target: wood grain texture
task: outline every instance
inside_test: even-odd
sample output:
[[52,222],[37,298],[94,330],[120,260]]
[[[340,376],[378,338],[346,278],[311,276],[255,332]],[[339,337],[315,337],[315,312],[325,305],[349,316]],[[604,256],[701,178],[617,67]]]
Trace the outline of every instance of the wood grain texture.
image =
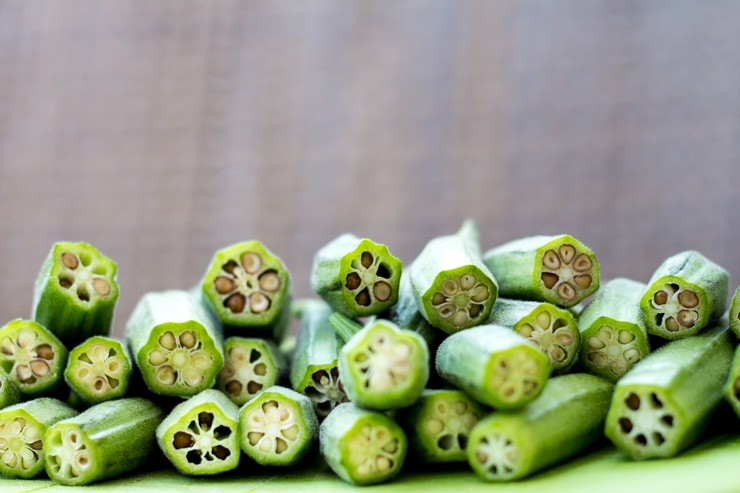
[[309,295],[308,275],[314,251],[341,232],[350,231],[387,243],[403,260],[411,260],[430,237],[455,230],[465,216],[477,218],[485,248],[528,234],[570,232],[591,246],[601,258],[604,277],[627,276],[645,281],[666,256],[693,247],[731,270],[734,287],[740,278],[738,211],[740,178],[740,3],[728,1],[390,1],[386,2],[310,1],[46,1],[0,0],[0,273],[0,321],[30,314],[33,280],[50,244],[59,239],[90,241],[119,263],[122,292],[116,325],[118,334],[137,299],[147,290],[190,286],[198,281],[215,249],[240,240],[261,238],[293,271],[296,294]]

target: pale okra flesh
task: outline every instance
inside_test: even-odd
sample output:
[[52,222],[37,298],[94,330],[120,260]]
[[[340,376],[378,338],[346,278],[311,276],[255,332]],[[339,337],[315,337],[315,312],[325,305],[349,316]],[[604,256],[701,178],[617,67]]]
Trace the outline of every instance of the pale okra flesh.
[[18,389],[4,369],[0,366],[0,409],[4,408],[17,403],[21,401],[21,395]]
[[218,373],[223,365],[223,355],[221,327],[189,292],[172,290],[163,292],[152,292],[143,296],[134,310],[126,326],[126,335],[132,355],[148,388],[156,394],[169,396],[188,397],[196,394],[205,389],[213,387]]
[[623,278],[618,278],[606,283],[579,315],[578,321],[583,342],[581,349],[580,363],[589,372],[606,378],[613,382],[617,380],[649,354],[649,342],[643,315],[640,309],[640,300],[646,288],[645,284]]
[[217,388],[229,397],[236,405],[243,405],[264,389],[271,387],[276,384],[284,368],[283,358],[274,343],[268,340],[255,338],[245,338],[234,336],[227,339],[224,343],[224,365],[217,377]]
[[133,362],[126,346],[116,339],[103,336],[93,336],[75,348],[70,352],[67,366],[64,373],[67,384],[87,405],[94,405],[105,401],[124,397],[127,393],[132,373]]
[[164,454],[180,473],[187,475],[212,475],[235,469],[239,463],[240,453],[238,433],[238,422],[239,408],[220,391],[213,389],[208,389],[177,405],[156,429],[157,442]]
[[398,287],[402,269],[401,261],[391,254],[385,245],[376,243],[368,239],[361,239],[351,234],[345,234],[338,237],[320,249],[315,256],[311,276],[311,288],[328,303],[332,309],[349,317],[362,317],[380,313],[394,305],[398,298]]
[[365,409],[386,410],[402,408],[413,404],[421,394],[429,380],[429,355],[426,343],[422,337],[414,332],[401,330],[392,322],[378,319],[357,332],[341,349],[338,361],[340,374],[343,380],[345,390],[350,401]]
[[725,313],[729,286],[728,272],[696,251],[686,251],[666,259],[651,277],[640,303],[648,333],[667,339],[673,340],[694,335],[703,329],[712,321],[718,319]]
[[318,436],[319,423],[310,399],[304,395],[280,386],[274,386],[259,394],[241,408],[239,412],[239,437],[242,451],[260,465],[271,466],[288,466],[297,464],[308,452]]
[[85,243],[58,242],[54,244],[42,266],[35,284],[33,311],[34,320],[46,327],[64,343],[72,346],[94,335],[109,335],[119,292],[117,281],[117,266],[112,260],[104,256],[92,245]]
[[124,398],[104,402],[96,405],[75,417],[59,421],[48,429],[44,437],[43,449],[46,456],[46,472],[52,480],[63,485],[80,486],[127,474],[146,463],[156,449],[155,429],[162,420],[164,412],[157,406],[144,398]]
[[519,411],[511,412],[495,412],[480,421],[470,433],[467,450],[468,463],[480,478],[490,481],[510,481],[522,478],[574,456],[601,438],[604,421],[608,411],[614,385],[602,378],[587,374],[570,374],[553,378],[540,397]]
[[437,352],[435,362],[437,371],[443,379],[464,391],[472,398],[485,405],[504,410],[512,410],[522,407],[540,395],[550,374],[551,370],[548,357],[533,343],[508,328],[494,325],[482,325],[449,336],[440,346]]
[[729,403],[733,409],[736,415],[740,418],[740,345],[738,350],[737,348],[730,373],[724,389],[724,394],[725,398]]
[[735,344],[733,336],[725,322],[696,336],[669,343],[647,357],[617,382],[605,427],[605,434],[617,447],[635,459],[645,459],[671,457],[686,449],[698,440],[720,402],[731,367]]
[[369,485],[389,481],[400,472],[406,456],[408,444],[406,436],[400,426],[387,416],[379,412],[359,408],[352,403],[345,403],[336,407],[323,422],[320,427],[319,439],[321,454],[334,472],[345,481],[358,485]]
[[61,401],[51,398],[41,398],[10,406],[0,410],[0,474],[6,477],[29,478],[35,477],[44,469],[45,459],[43,448],[44,435],[48,427],[59,421],[76,415],[77,411]]
[[0,329],[0,367],[6,372],[13,383],[22,394],[28,396],[40,396],[51,393],[60,388],[63,383],[63,372],[67,359],[67,350],[57,337],[44,327],[35,321],[18,319],[10,322]]
[[483,255],[483,261],[497,279],[501,296],[510,298],[550,302],[558,306],[569,307],[576,305],[582,300],[595,292],[599,286],[599,265],[593,252],[579,241],[568,234],[558,236],[534,236],[513,241],[490,250]]
[[737,337],[740,339],[740,287],[738,287],[733,297],[729,313],[729,323],[730,327]]
[[487,323],[501,326],[510,327],[521,336],[533,342],[548,356],[553,372],[561,372],[571,367],[580,349],[581,339],[577,324],[572,314],[567,310],[559,308],[549,303],[506,299],[498,298]]

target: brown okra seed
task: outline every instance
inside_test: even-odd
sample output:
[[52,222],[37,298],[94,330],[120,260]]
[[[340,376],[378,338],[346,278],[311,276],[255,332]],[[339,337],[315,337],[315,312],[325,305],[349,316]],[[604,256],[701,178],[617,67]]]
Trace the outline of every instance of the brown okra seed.
[[236,286],[233,280],[224,276],[220,276],[216,278],[214,283],[216,290],[219,294],[227,294],[233,291],[236,287]]
[[71,253],[66,252],[61,255],[61,259],[63,264],[70,269],[74,270],[78,268],[79,262],[77,256]]

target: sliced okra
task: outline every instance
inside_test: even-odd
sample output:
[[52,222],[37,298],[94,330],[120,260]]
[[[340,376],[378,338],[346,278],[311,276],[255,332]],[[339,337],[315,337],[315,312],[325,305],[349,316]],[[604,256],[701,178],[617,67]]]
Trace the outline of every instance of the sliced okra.
[[147,462],[156,448],[154,432],[157,426],[162,420],[164,412],[157,406],[144,398],[124,398],[104,402],[96,405],[75,417],[59,421],[48,429],[44,437],[43,449],[46,456],[46,471],[52,480],[63,485],[80,486],[126,474]]
[[728,272],[696,251],[686,251],[666,259],[651,277],[640,303],[648,333],[667,339],[673,340],[694,335],[706,327],[708,323],[721,317],[725,312],[729,286]]
[[548,356],[552,370],[556,372],[568,369],[574,362],[579,350],[581,339],[577,324],[573,316],[569,311],[557,307],[549,303],[505,299],[498,298],[487,323],[513,328],[516,333],[533,342]]
[[223,365],[222,336],[219,323],[186,291],[171,290],[171,291],[148,293],[142,297],[128,321],[126,328],[126,336],[133,356],[147,386],[154,393],[167,396],[186,397],[194,395],[205,389],[213,387],[218,373]]
[[110,337],[94,336],[73,349],[70,353],[67,367],[65,371],[65,379],[70,388],[88,405],[93,405],[109,400],[124,397],[128,390],[132,372],[132,361],[127,348],[119,341]]
[[640,300],[647,285],[624,278],[619,278],[610,281],[603,286],[593,299],[583,310],[578,319],[582,339],[581,356],[580,362],[588,372],[601,376],[614,382],[649,354],[649,343],[643,315],[640,309]]
[[730,373],[724,389],[724,396],[735,412],[738,417],[740,417],[740,345],[735,353],[735,355]]
[[582,300],[596,291],[599,286],[599,265],[593,252],[579,241],[568,234],[558,236],[534,236],[513,241],[490,250],[483,255],[483,261],[497,279],[501,296],[518,299],[547,301],[558,306],[569,307],[576,305]]
[[29,478],[35,477],[44,469],[45,457],[43,449],[44,435],[48,427],[59,421],[76,415],[77,411],[61,401],[53,398],[41,398],[10,406],[0,411],[0,474],[6,477]]
[[216,387],[229,397],[236,405],[243,405],[264,389],[271,387],[277,382],[284,366],[283,358],[274,343],[268,340],[255,338],[233,337],[227,338],[224,344],[224,365],[218,375]]
[[483,325],[451,335],[443,342],[436,353],[436,369],[442,378],[464,391],[471,397],[481,403],[501,410],[512,410],[522,407],[540,395],[550,374],[549,358],[533,343],[508,328],[494,325]]
[[34,320],[46,327],[66,344],[72,346],[94,335],[109,335],[119,292],[117,281],[117,266],[112,260],[104,256],[92,245],[85,243],[57,242],[52,248],[42,266],[35,285],[33,313]]
[[374,242],[368,239],[361,239],[351,234],[343,234],[318,250],[314,259],[311,276],[311,288],[328,303],[332,309],[349,317],[362,317],[380,313],[394,305],[398,298],[398,286],[402,269],[401,261],[391,254],[385,245]]
[[382,410],[396,409],[409,406],[419,398],[429,379],[429,355],[426,343],[422,337],[416,333],[399,329],[395,324],[386,320],[376,320],[355,334],[341,349],[339,356],[339,373],[342,377],[346,393],[350,401],[363,408]]
[[67,359],[67,350],[57,337],[44,327],[35,321],[17,319],[10,322],[0,329],[0,365],[21,393],[28,396],[39,396],[50,393],[60,388],[63,383],[63,372]]
[[738,338],[740,338],[740,287],[738,287],[733,297],[729,313],[729,323],[730,327]]
[[605,427],[605,434],[617,447],[635,459],[645,459],[674,456],[697,441],[723,397],[723,390],[731,369],[735,343],[724,319],[719,325],[698,335],[669,343],[650,355],[621,378],[617,383]]
[[601,438],[601,434],[613,391],[613,384],[601,378],[587,374],[571,374],[553,378],[540,397],[521,410],[514,412],[494,412],[479,422],[470,433],[467,451],[468,462],[479,477],[489,481],[507,481],[519,479],[574,456]]
[[21,395],[17,387],[10,378],[9,376],[1,366],[0,368],[0,409],[4,408],[17,403],[21,402]]
[[359,408],[352,403],[345,403],[336,407],[321,424],[319,438],[321,454],[334,472],[345,481],[358,485],[376,484],[389,481],[399,473],[405,460],[408,445],[406,436],[400,426],[387,416],[379,412]]

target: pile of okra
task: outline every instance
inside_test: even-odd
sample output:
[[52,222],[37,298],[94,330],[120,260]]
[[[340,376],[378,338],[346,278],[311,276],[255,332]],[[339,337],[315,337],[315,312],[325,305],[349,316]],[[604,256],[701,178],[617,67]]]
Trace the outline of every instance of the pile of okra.
[[[475,223],[467,220],[457,233],[432,239],[412,263],[403,265],[385,245],[344,233],[315,253],[310,282],[316,298],[292,300],[290,275],[283,262],[258,240],[243,242],[216,251],[197,287],[144,294],[128,318],[123,341],[109,336],[119,292],[116,263],[88,243],[57,242],[43,263],[35,285],[31,319],[14,319],[0,329],[0,473],[6,477],[33,478],[45,472],[55,483],[81,485],[134,473],[144,463],[165,459],[184,475],[212,475],[255,465],[291,467],[319,453],[338,477],[357,486],[390,481],[406,464],[467,463],[477,476],[488,481],[513,481],[574,457],[605,437],[633,460],[672,457],[698,442],[725,400],[740,414],[740,360],[734,352],[740,329],[740,287],[728,308],[728,272],[696,251],[677,253],[658,266],[647,284],[623,278],[600,283],[598,260],[592,250],[570,235],[527,237],[482,252]],[[297,338],[289,335],[292,320],[299,325]]]

